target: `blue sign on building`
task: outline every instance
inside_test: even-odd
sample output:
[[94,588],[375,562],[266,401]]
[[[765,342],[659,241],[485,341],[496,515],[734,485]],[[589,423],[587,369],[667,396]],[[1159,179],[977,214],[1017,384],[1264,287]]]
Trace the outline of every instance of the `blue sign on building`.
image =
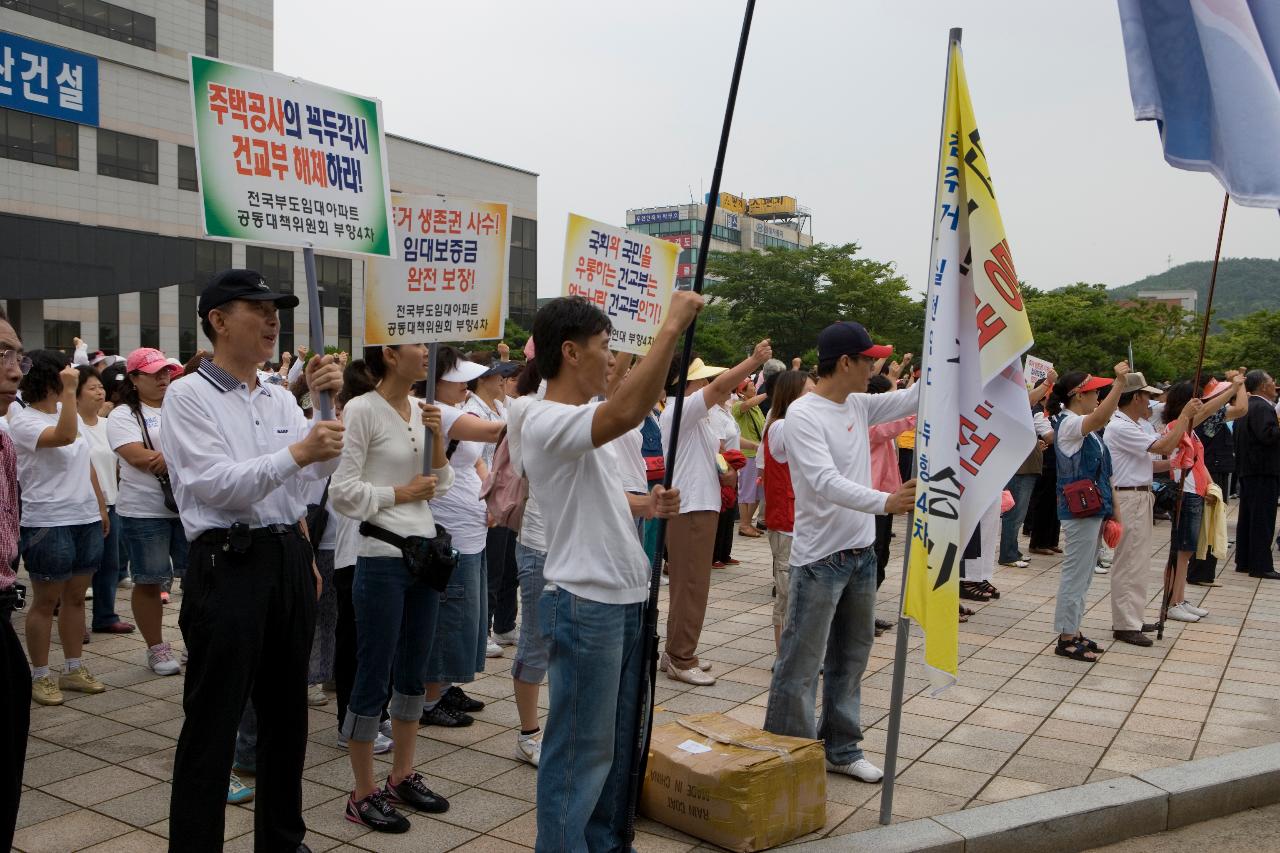
[[0,107],[46,116],[80,124],[95,126],[99,125],[99,96],[98,63],[96,58],[6,32],[0,31]]
[[642,224],[675,221],[680,220],[680,215],[678,210],[671,210],[654,213],[640,213],[635,215],[635,224]]

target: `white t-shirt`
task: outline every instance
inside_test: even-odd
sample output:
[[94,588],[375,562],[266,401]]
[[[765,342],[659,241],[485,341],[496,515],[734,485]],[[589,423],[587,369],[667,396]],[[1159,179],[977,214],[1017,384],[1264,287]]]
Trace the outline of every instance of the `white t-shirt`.
[[[155,475],[145,469],[137,468],[121,457],[120,464],[120,486],[116,512],[123,516],[141,518],[174,518],[178,515],[168,510],[164,503],[163,491]],[[116,451],[122,446],[131,443],[144,444],[142,429],[132,409],[126,405],[119,405],[114,408],[107,419],[107,433],[111,448]],[[161,409],[139,404],[153,448],[160,449]]]
[[[429,502],[435,522],[444,527],[451,535],[453,547],[463,554],[478,554],[485,550],[487,539],[487,508],[479,496],[482,483],[475,467],[476,460],[480,459],[484,444],[477,442],[460,441],[449,461],[454,473],[452,487],[441,497]],[[439,404],[442,415],[442,424],[446,437],[459,418],[465,415],[460,408]]]
[[617,456],[624,489],[628,493],[647,494],[648,488],[646,464],[642,453],[643,443],[643,433],[640,426],[614,440],[610,444]]
[[[523,455],[523,434],[522,429],[525,415],[530,404],[535,401],[531,396],[513,399],[507,409],[508,423],[507,439],[509,456],[513,470],[518,476],[526,476]],[[544,520],[537,502],[530,490],[527,496],[518,539],[525,547],[545,554],[547,549]],[[539,392],[536,399],[541,399],[543,393]]]
[[724,449],[741,450],[741,431],[736,421],[723,404],[712,408],[710,415],[716,437],[722,442]]
[[118,497],[117,462],[116,456],[109,443],[106,419],[100,417],[92,427],[80,417],[80,431],[88,440],[91,447],[91,461],[106,503],[110,507],[115,505]]
[[[461,408],[462,412],[472,414],[486,421],[493,421],[506,422],[508,415],[506,408],[501,402],[495,401],[496,410],[489,408],[477,394],[470,394],[464,402]],[[486,467],[491,468],[494,454],[496,450],[496,443],[483,443],[482,448],[482,454]]]
[[[721,506],[721,495],[716,456],[719,452],[719,441],[713,428],[703,388],[684,398],[678,454],[675,465],[673,485],[680,492],[681,512],[708,511],[719,513]],[[672,400],[663,412],[660,420],[664,456],[669,451],[675,407]]]
[[599,403],[576,406],[542,400],[529,405],[523,424],[523,462],[529,481],[531,493],[545,510],[547,558],[544,568],[545,580],[585,599],[610,604],[635,604],[647,599],[650,569],[630,512],[614,452],[609,445],[595,449],[591,436],[592,421]]
[[801,566],[813,563],[840,551],[868,547],[875,542],[874,516],[883,513],[889,495],[872,488],[868,427],[907,416],[917,408],[919,385],[912,389],[875,394],[854,393],[838,404],[816,393],[805,394],[789,407],[786,418],[786,447],[795,499],[795,519],[791,566]]
[[10,424],[10,435],[16,449],[18,478],[21,488],[21,524],[26,527],[56,527],[89,524],[100,520],[98,505],[90,480],[91,450],[87,439],[79,431],[73,444],[61,447],[37,448],[39,437],[48,428],[56,427],[60,414],[48,414],[27,406],[12,416]]

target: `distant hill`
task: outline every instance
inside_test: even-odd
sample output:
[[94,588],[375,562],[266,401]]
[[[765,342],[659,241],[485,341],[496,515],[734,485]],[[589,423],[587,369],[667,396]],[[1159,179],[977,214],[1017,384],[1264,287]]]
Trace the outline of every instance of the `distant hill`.
[[[1219,266],[1213,306],[1215,324],[1225,319],[1231,319],[1264,309],[1280,309],[1280,261],[1261,258],[1222,259]],[[1139,291],[1156,290],[1195,290],[1199,294],[1198,307],[1204,308],[1212,265],[1211,261],[1200,261],[1181,264],[1166,271],[1108,291],[1116,299],[1135,298]]]

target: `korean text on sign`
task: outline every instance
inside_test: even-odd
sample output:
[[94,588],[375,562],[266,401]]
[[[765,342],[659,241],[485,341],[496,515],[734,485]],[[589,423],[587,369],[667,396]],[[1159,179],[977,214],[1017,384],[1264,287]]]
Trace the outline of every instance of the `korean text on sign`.
[[0,32],[0,107],[41,115],[85,125],[97,126],[99,122],[98,62],[96,58],[5,32]]
[[615,349],[642,355],[646,353],[662,320],[673,290],[679,247],[674,243],[570,214],[564,265],[562,295],[579,296],[596,305],[609,316],[613,326],[611,346]]

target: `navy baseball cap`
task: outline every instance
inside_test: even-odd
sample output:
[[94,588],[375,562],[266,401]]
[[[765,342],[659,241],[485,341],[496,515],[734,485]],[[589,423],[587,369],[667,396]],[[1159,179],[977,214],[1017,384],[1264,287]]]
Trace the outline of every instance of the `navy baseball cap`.
[[817,348],[819,364],[832,363],[843,355],[855,356],[859,355],[875,358],[883,358],[892,354],[893,348],[889,345],[875,345],[864,326],[852,321],[843,321],[831,324],[818,334]]
[[209,312],[235,300],[260,301],[273,301],[277,308],[292,308],[298,306],[300,301],[296,295],[276,292],[270,289],[262,275],[256,271],[245,269],[228,269],[215,274],[210,280],[202,292],[198,304],[198,314],[201,319],[207,318]]

